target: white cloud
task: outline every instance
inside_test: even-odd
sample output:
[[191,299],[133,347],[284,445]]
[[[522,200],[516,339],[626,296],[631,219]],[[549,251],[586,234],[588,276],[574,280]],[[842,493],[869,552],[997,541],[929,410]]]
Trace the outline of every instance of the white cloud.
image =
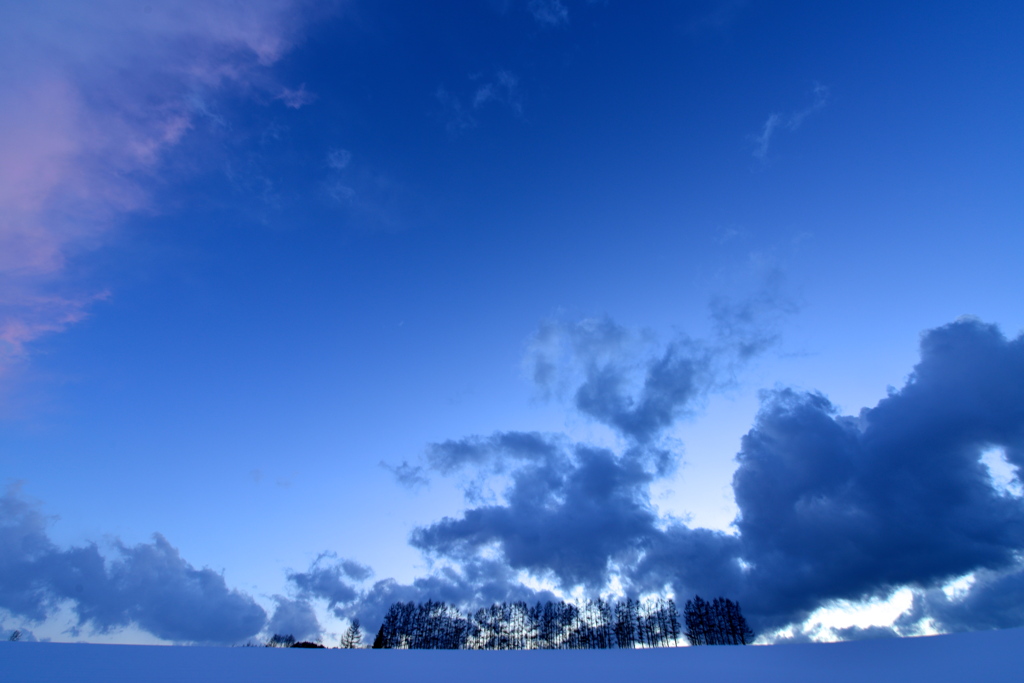
[[819,111],[826,105],[829,94],[829,88],[820,84],[815,84],[813,91],[813,103],[800,110],[786,114],[776,112],[769,115],[764,124],[760,133],[753,137],[755,147],[753,155],[763,162],[767,157],[769,148],[774,137],[779,130],[787,130],[793,132],[799,129],[806,119]]

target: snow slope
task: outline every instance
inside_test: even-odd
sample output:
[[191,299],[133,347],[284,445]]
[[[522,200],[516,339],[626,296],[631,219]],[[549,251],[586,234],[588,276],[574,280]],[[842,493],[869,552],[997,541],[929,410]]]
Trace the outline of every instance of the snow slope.
[[400,651],[182,647],[37,643],[0,643],[0,679],[6,683],[69,681],[112,683],[134,681],[209,683],[336,680],[354,683],[377,681],[424,683],[485,680],[495,683],[543,683],[549,681],[614,681],[713,680],[717,683],[764,681],[806,682],[969,681],[999,682],[1024,680],[1024,628],[905,639],[886,639],[828,644],[628,650],[494,652],[486,651]]

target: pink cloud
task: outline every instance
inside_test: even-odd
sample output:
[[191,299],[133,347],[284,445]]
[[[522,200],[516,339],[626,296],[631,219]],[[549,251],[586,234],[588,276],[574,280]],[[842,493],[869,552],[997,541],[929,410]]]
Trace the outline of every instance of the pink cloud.
[[230,85],[264,91],[291,107],[300,107],[313,99],[303,86],[293,90],[274,83],[267,69],[297,42],[302,24],[311,19],[311,5],[294,0],[199,0],[171,3],[142,3],[131,0],[100,0],[88,3],[71,1],[22,4],[8,12],[0,29],[0,126],[0,310],[0,370],[26,355],[26,348],[40,336],[62,331],[87,316],[90,304],[105,295],[84,290],[66,274],[68,258],[86,256],[112,238],[112,229],[126,214],[150,206],[141,179],[158,173],[167,155],[192,128],[197,111],[188,99]]

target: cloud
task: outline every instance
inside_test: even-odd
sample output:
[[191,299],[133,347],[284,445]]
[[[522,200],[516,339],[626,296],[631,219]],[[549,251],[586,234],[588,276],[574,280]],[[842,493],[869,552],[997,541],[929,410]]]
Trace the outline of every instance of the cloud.
[[223,576],[208,568],[197,569],[183,559],[162,535],[154,534],[153,542],[129,546],[115,541],[115,556],[105,558],[94,544],[63,549],[54,546],[47,533],[48,520],[34,505],[24,500],[15,486],[0,496],[0,607],[17,616],[36,621],[44,620],[62,605],[69,605],[79,627],[89,626],[102,634],[134,624],[159,638],[176,642],[227,644],[241,642],[259,632],[266,622],[266,613],[250,596],[227,587]]
[[902,618],[903,623],[912,624],[922,619],[929,619],[936,628],[945,631],[962,631],[1012,628],[1024,625],[1024,570],[1019,565],[1007,571],[996,571],[984,570],[977,572],[969,589],[961,595],[951,595],[939,588],[921,591],[915,595],[912,610]]
[[348,559],[339,559],[334,553],[321,553],[305,572],[288,572],[287,579],[296,589],[300,598],[304,600],[319,599],[327,601],[329,609],[335,609],[340,605],[349,604],[357,598],[358,592],[351,582],[359,582],[368,579],[372,574],[370,568]]
[[570,322],[554,320],[545,322],[529,342],[525,365],[543,397],[563,395],[572,389],[573,406],[583,414],[610,427],[631,443],[643,446],[651,445],[666,427],[695,406],[712,386],[715,373],[713,366],[715,351],[682,335],[659,350],[649,335],[633,333],[606,317]]
[[297,641],[319,641],[323,632],[312,605],[306,600],[292,600],[276,594],[273,598],[276,604],[276,608],[267,625],[266,629],[268,634],[293,635]]
[[508,463],[513,461],[557,464],[562,456],[561,446],[556,437],[534,432],[497,432],[488,437],[477,436],[431,444],[427,450],[427,461],[431,469],[445,475],[467,467],[496,472],[504,472]]
[[307,4],[285,0],[260,0],[242,5],[226,0],[142,4],[123,0],[104,0],[87,4],[69,1],[22,4],[6,13],[0,32],[0,58],[6,67],[0,78],[0,231],[0,372],[25,357],[28,346],[41,336],[58,332],[86,317],[90,303],[104,294],[86,289],[67,275],[67,264],[101,246],[121,217],[149,206],[148,186],[166,156],[204,118],[209,97],[227,88],[271,94],[291,108],[311,101],[303,86],[292,89],[275,84],[267,71],[299,38],[302,24],[313,16]]
[[632,445],[647,448],[654,445],[666,429],[685,416],[695,414],[709,393],[730,384],[741,367],[778,342],[780,321],[798,308],[785,294],[781,270],[771,269],[752,295],[738,299],[715,297],[709,305],[715,335],[704,341],[681,335],[659,347],[650,333],[629,331],[607,317],[589,318],[574,322],[547,320],[529,340],[524,365],[544,399],[571,393],[575,409],[611,428]]
[[317,99],[316,95],[307,91],[304,83],[297,89],[282,87],[275,99],[283,102],[288,108],[297,109],[312,103]]
[[483,83],[477,87],[472,99],[472,109],[478,109],[490,103],[500,104],[509,107],[517,114],[522,114],[522,98],[519,88],[519,80],[514,74],[506,70],[499,70],[492,80]]
[[657,519],[639,488],[651,480],[651,476],[635,462],[617,457],[609,450],[577,446],[570,457],[568,467],[558,464],[560,458],[525,467],[513,473],[513,482],[506,494],[507,504],[482,506],[468,510],[458,519],[448,518],[414,531],[410,543],[428,553],[460,560],[470,559],[481,551],[497,545],[503,558],[512,569],[529,571],[541,577],[551,572],[562,585],[600,587],[606,582],[610,563],[634,556]]
[[650,361],[645,369],[643,383],[635,396],[629,396],[625,390],[627,378],[622,369],[612,365],[594,366],[588,369],[587,380],[575,391],[575,405],[578,410],[615,429],[629,440],[642,445],[648,444],[689,409],[693,402],[707,391],[712,375],[707,352],[683,339],[669,345],[661,356]]
[[518,573],[503,562],[477,558],[469,559],[458,566],[443,566],[428,576],[418,578],[409,584],[401,584],[393,579],[380,580],[365,588],[359,586],[373,575],[369,568],[350,560],[342,560],[332,553],[324,553],[313,562],[308,571],[288,573],[288,580],[298,596],[296,602],[308,607],[312,601],[323,601],[336,617],[342,619],[358,619],[370,629],[381,622],[389,607],[397,601],[444,601],[463,607],[471,607],[509,600],[542,600],[555,599],[552,593],[527,587],[522,584]]
[[327,157],[327,164],[332,170],[339,171],[344,170],[350,163],[352,159],[352,155],[350,151],[342,148],[336,148],[329,151]]
[[533,602],[559,599],[552,593],[545,590],[536,590],[523,585],[517,572],[508,567],[504,562],[484,559],[467,560],[458,567],[447,566],[429,576],[418,578],[409,584],[401,584],[391,579],[379,580],[347,608],[334,610],[339,618],[357,618],[368,627],[381,623],[389,607],[396,602],[403,601],[424,602],[428,600],[442,601],[464,608],[474,608],[495,603],[520,601]]
[[813,102],[805,108],[788,114],[776,113],[770,114],[763,125],[760,133],[754,137],[755,148],[753,153],[756,158],[763,162],[767,157],[769,148],[774,137],[779,130],[787,130],[791,132],[798,130],[807,118],[821,110],[826,105],[829,95],[829,90],[825,85],[815,84],[813,91]]
[[568,9],[562,0],[529,0],[527,7],[530,13],[536,21],[545,26],[551,27],[561,25],[568,23]]
[[[1014,566],[1024,545],[1024,506],[1021,499],[997,490],[980,456],[993,445],[1003,446],[1011,463],[1021,467],[1024,434],[1024,338],[1007,341],[995,327],[975,320],[963,320],[925,333],[921,341],[921,359],[905,387],[855,417],[840,415],[824,395],[783,389],[766,395],[754,428],[743,438],[733,485],[739,515],[735,523],[739,541],[735,555],[714,560],[729,579],[718,584],[730,588],[764,624],[782,624],[797,619],[829,601],[883,595],[902,585],[933,587],[958,576],[981,570],[1002,571]],[[649,571],[653,583],[670,581],[678,588],[703,589],[672,562],[649,559],[638,569],[637,578]]]
[[517,116],[521,116],[523,112],[523,97],[518,77],[509,70],[500,69],[489,79],[479,75],[470,78],[477,83],[471,95],[459,95],[442,86],[435,91],[435,98],[441,108],[441,117],[449,134],[454,137],[480,125],[479,116],[484,109],[492,105],[496,105],[509,109]]
[[407,461],[395,466],[382,461],[378,464],[383,468],[391,472],[397,482],[401,485],[411,489],[426,485],[430,482],[422,466],[412,465]]
[[[484,561],[553,582],[564,590],[607,591],[613,579],[634,594],[671,588],[677,595],[729,595],[739,600],[758,630],[773,629],[804,620],[815,610],[836,601],[885,596],[906,585],[918,591],[916,620],[927,617],[948,630],[1024,625],[1024,583],[1019,563],[1024,547],[1024,499],[997,484],[982,456],[999,447],[1019,480],[1024,462],[1024,336],[1008,341],[995,326],[963,318],[921,336],[921,359],[903,388],[855,416],[843,415],[820,393],[780,389],[765,393],[755,424],[743,438],[732,486],[739,511],[732,533],[690,527],[679,520],[657,516],[649,500],[649,484],[660,475],[637,456],[637,440],[629,441],[621,452],[570,442],[562,437],[510,431],[443,442],[428,448],[427,466],[444,475],[466,470],[507,476],[509,484],[502,498],[414,530],[410,542],[430,557],[465,567]],[[577,346],[608,363],[627,335],[608,320],[586,324]],[[670,351],[647,362],[645,388],[662,369],[686,396],[690,372],[679,370]],[[949,598],[939,587],[972,572],[977,580],[965,597]],[[654,433],[626,420],[617,426],[628,436]],[[603,416],[634,416],[614,405],[591,413]],[[599,374],[584,374],[584,385],[598,383]],[[677,406],[673,392],[665,405]],[[573,347],[572,337],[558,342]]]
[[736,299],[719,295],[712,298],[709,304],[709,311],[713,326],[716,343],[719,347],[729,349],[740,363],[747,361],[771,348],[779,341],[781,324],[785,318],[798,312],[799,305],[786,291],[784,273],[776,267],[769,267],[761,277],[760,285],[749,295]]

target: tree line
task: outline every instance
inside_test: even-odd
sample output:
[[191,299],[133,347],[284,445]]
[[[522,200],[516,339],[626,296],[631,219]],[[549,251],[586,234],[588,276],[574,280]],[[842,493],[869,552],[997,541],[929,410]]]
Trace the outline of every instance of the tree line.
[[444,602],[395,602],[389,609],[373,642],[373,649],[477,649],[492,650],[646,648],[679,646],[682,635],[693,645],[746,644],[753,640],[754,634],[745,621],[738,603],[718,597],[710,603],[697,596],[685,604],[683,615],[686,630],[682,631],[677,607],[673,599],[624,600],[614,603],[601,599],[576,602],[539,602],[532,606],[524,602],[503,602],[468,613]]

